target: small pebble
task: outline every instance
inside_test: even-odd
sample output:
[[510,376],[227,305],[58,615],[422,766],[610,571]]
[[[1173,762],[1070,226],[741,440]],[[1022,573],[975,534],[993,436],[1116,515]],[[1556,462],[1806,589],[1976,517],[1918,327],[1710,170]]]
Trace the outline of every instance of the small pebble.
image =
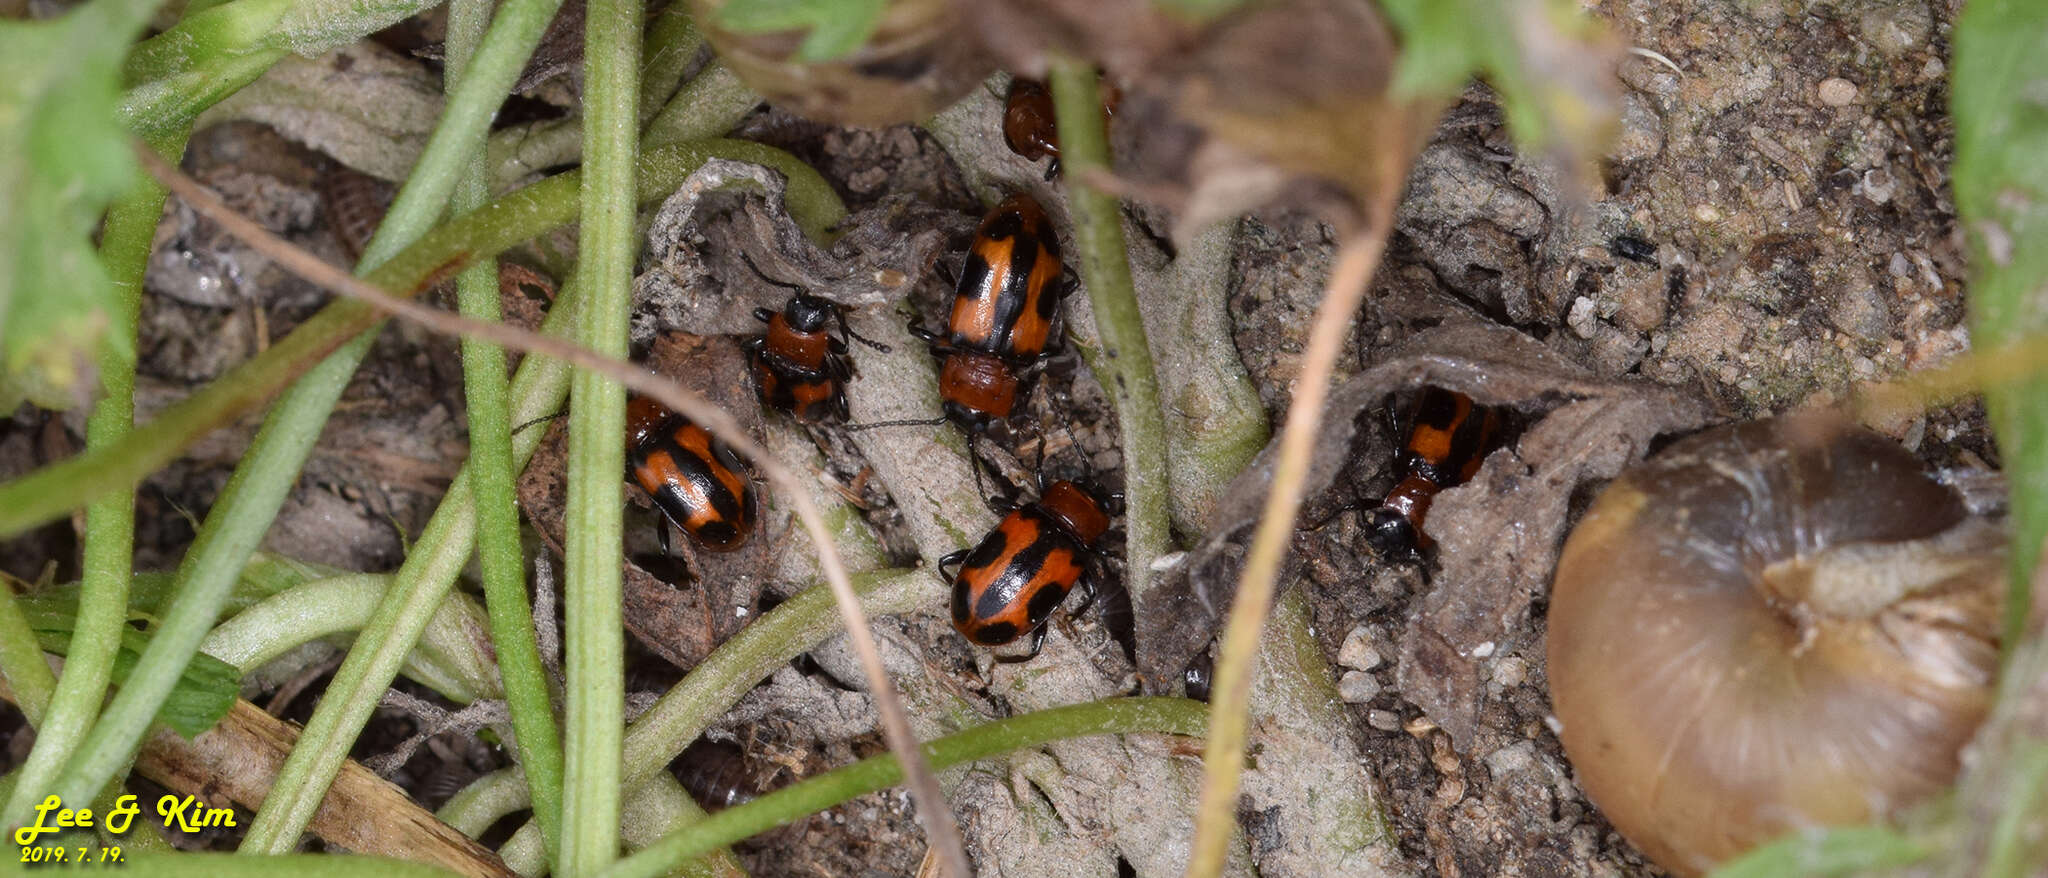
[[1401,726],[1400,719],[1398,715],[1391,711],[1374,709],[1368,712],[1367,719],[1368,725],[1377,730],[1388,732],[1400,731]]
[[1858,87],[1848,80],[1836,76],[1821,81],[1818,86],[1818,98],[1822,104],[1832,107],[1846,106],[1854,102],[1858,95]]
[[1887,168],[1873,168],[1865,173],[1857,189],[1866,198],[1875,204],[1884,204],[1890,201],[1897,189],[1897,181]]
[[1345,667],[1363,671],[1375,669],[1384,661],[1371,642],[1371,636],[1367,627],[1361,624],[1350,631],[1343,642],[1337,657],[1339,664]]
[[1596,303],[1589,297],[1581,296],[1576,298],[1570,308],[1567,318],[1567,323],[1577,336],[1583,339],[1589,339],[1593,337],[1595,330],[1594,324],[1597,318],[1595,313]]
[[1503,657],[1495,663],[1492,672],[1492,680],[1500,686],[1510,688],[1526,683],[1529,666],[1526,660],[1512,655]]
[[1381,688],[1374,676],[1363,671],[1352,670],[1345,673],[1339,680],[1338,687],[1341,698],[1348,703],[1364,703],[1370,701],[1379,694]]

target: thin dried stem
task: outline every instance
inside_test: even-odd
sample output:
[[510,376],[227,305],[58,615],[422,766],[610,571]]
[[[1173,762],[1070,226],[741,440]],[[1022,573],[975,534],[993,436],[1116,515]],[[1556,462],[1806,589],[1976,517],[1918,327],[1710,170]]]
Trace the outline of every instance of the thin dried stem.
[[1340,246],[1302,361],[1281,439],[1270,490],[1231,608],[1216,668],[1204,762],[1204,781],[1187,877],[1213,878],[1221,873],[1235,825],[1236,803],[1244,754],[1252,667],[1271,607],[1280,565],[1302,500],[1304,478],[1321,423],[1331,376],[1343,339],[1384,251],[1391,224],[1391,198],[1381,198],[1363,229]]
[[[233,210],[211,192],[142,146],[137,151],[143,168],[194,209],[300,278],[444,334],[479,338],[528,353],[550,357],[605,375],[704,426],[750,460],[788,498],[819,552],[819,561],[875,697],[887,743],[903,766],[931,845],[947,852],[946,858],[955,865],[968,863],[960,833],[927,760],[918,747],[897,694],[885,670],[866,619],[822,513],[798,477],[741,428],[729,413],[675,382],[621,360],[602,355],[559,339],[535,334],[510,325],[479,322],[400,298],[365,282],[278,237]],[[972,872],[956,868],[956,878],[967,878]]]

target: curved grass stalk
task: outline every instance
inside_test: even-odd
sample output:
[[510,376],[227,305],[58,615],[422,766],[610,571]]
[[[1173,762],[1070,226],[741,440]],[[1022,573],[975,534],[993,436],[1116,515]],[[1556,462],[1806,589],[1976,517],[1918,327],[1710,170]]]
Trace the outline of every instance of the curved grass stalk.
[[[8,825],[27,814],[37,796],[60,771],[97,718],[106,695],[127,617],[134,539],[134,490],[113,492],[87,505],[81,553],[81,579],[78,609],[62,677],[43,721],[37,722],[34,747],[15,775],[16,787],[0,809],[0,824]],[[135,360],[115,350],[135,351],[137,324],[148,257],[167,194],[161,185],[144,177],[110,207],[101,235],[100,256],[120,297],[120,313],[111,314],[112,333],[126,338],[126,345],[103,345],[98,365],[103,392],[87,419],[87,447],[103,448],[123,440],[133,428]],[[149,147],[164,156],[182,156],[189,131],[181,130],[156,139]]]
[[1133,600],[1145,594],[1152,579],[1152,560],[1171,550],[1170,494],[1164,426],[1155,369],[1139,311],[1123,235],[1119,199],[1084,182],[1091,172],[1109,170],[1106,124],[1094,66],[1070,59],[1059,59],[1051,65],[1049,79],[1059,123],[1061,156],[1069,178],[1068,194],[1083,277],[1104,349],[1088,363],[1114,404],[1123,441],[1126,507],[1126,578]]
[[[1033,712],[982,725],[922,744],[919,749],[934,767],[942,769],[1068,738],[1105,734],[1159,733],[1198,737],[1205,727],[1199,703],[1177,698],[1129,696]],[[900,782],[904,774],[892,754],[872,757],[776,791],[751,802],[713,814],[692,827],[672,835],[602,872],[603,878],[654,878],[703,852]]]
[[[390,574],[357,573],[314,580],[258,602],[215,627],[201,644],[201,651],[231,665],[245,675],[307,643],[325,637],[357,631],[370,624],[376,605],[394,578]],[[483,613],[459,593],[442,601],[409,661],[425,683],[460,704],[500,696],[500,685],[489,658],[470,643],[466,633],[481,622]]]
[[[555,872],[565,878],[586,878],[616,860],[619,847],[619,783],[624,714],[624,645],[621,566],[625,416],[625,389],[599,372],[578,369],[571,377],[563,586],[566,695],[563,779],[565,789]],[[584,166],[576,282],[584,295],[575,335],[582,348],[622,361],[627,352],[635,240],[633,164],[636,150],[639,49],[637,36],[645,5],[639,0],[590,0],[585,22]]]
[[[0,676],[16,695],[15,701],[32,727],[40,727],[57,686],[56,676],[51,672],[38,641],[11,588],[5,581],[0,581]],[[17,772],[0,778],[0,786],[18,782],[21,776]]]
[[[470,430],[470,465],[475,471],[474,514],[477,524],[477,558],[486,599],[491,637],[521,765],[527,766],[536,816],[548,841],[559,837],[562,792],[562,749],[547,676],[540,660],[526,588],[516,493],[506,358],[502,347],[466,338],[462,343],[464,384]],[[448,42],[448,90],[451,101],[484,37],[494,4],[488,0],[453,0],[450,6]],[[501,322],[498,273],[490,260],[467,267],[457,278],[458,309],[469,318],[492,323]],[[476,209],[490,200],[481,143],[465,163],[450,206],[452,215]]]
[[[735,702],[775,670],[824,641],[839,629],[830,589],[821,585],[807,589],[771,610],[729,638],[626,729],[622,789],[629,793],[666,770],[666,766]],[[855,587],[868,614],[881,616],[939,604],[945,588],[927,569],[896,569],[854,575]],[[472,835],[480,833],[503,814],[526,806],[522,775],[514,768],[478,780],[442,810],[442,819]],[[519,835],[533,831],[529,824]]]

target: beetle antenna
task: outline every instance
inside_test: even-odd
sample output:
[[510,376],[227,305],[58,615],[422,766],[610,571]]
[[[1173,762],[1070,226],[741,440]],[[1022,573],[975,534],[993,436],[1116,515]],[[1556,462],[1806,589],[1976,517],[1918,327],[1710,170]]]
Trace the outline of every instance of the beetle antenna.
[[884,354],[891,353],[894,349],[889,345],[862,336],[852,330],[846,320],[842,309],[835,307],[834,312],[843,334]]
[[511,435],[515,435],[531,427],[563,416],[567,411],[558,411],[558,412],[540,417],[526,422],[518,426],[511,431]]
[[802,286],[792,282],[776,280],[761,270],[743,248],[740,252],[741,258],[754,273],[764,281],[774,286],[791,290],[802,295],[806,289]]
[[940,424],[945,421],[945,416],[928,419],[915,419],[897,420],[849,425],[845,428],[851,432],[890,427],[913,426],[930,426]]

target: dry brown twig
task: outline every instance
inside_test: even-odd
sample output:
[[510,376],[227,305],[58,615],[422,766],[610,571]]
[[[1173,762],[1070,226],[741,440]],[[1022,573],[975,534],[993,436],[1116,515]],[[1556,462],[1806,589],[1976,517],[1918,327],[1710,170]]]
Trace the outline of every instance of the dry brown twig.
[[1380,260],[1392,227],[1393,195],[1376,196],[1363,226],[1339,247],[1302,361],[1283,430],[1269,493],[1228,615],[1215,672],[1201,798],[1187,876],[1203,878],[1220,874],[1236,822],[1236,806],[1245,751],[1252,664],[1264,625],[1271,611],[1280,566],[1303,496],[1303,484],[1321,423],[1335,361]]
[[473,337],[532,354],[547,356],[609,377],[706,427],[750,460],[786,496],[817,547],[820,564],[878,705],[886,741],[902,766],[931,846],[940,852],[957,878],[973,875],[959,830],[913,734],[824,518],[800,479],[739,426],[731,415],[673,381],[558,338],[544,336],[509,325],[480,322],[391,295],[275,235],[227,206],[221,199],[137,141],[134,148],[143,169],[196,211],[221,225],[229,233],[308,282],[448,335]]

